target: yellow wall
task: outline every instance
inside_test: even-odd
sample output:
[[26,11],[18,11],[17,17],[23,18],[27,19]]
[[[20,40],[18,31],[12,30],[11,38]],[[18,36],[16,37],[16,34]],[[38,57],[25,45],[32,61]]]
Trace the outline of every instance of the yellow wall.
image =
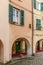
[[[43,40],[43,28],[41,28],[41,30],[36,30],[36,20],[37,18],[41,19],[41,26],[43,27],[43,19],[42,21],[43,16],[43,12],[42,12],[38,10],[33,8],[33,13],[34,11],[33,17],[34,21],[33,19],[34,24],[33,22],[34,26],[34,30],[33,41],[33,52],[36,53],[35,50],[36,52],[36,45],[37,41],[41,40],[42,38]],[[43,3],[43,0],[36,0],[41,3],[42,1]]]

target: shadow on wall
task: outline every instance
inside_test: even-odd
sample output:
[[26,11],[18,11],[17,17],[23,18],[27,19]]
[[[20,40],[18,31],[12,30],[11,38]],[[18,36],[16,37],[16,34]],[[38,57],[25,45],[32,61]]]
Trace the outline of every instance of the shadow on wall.
[[3,62],[4,60],[4,47],[2,41],[0,39],[0,62]]

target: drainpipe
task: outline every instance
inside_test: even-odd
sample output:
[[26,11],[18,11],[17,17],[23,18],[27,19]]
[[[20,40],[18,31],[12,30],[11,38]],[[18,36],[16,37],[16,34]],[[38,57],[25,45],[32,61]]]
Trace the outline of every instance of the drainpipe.
[[34,29],[34,24],[33,13],[33,1],[35,0],[32,0],[32,56],[34,56],[33,49],[33,41]]

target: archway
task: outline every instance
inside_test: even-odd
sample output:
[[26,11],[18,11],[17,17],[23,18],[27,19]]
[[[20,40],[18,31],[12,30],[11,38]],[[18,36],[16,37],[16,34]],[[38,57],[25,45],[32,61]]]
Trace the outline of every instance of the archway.
[[43,39],[41,40],[39,40],[36,44],[36,52],[42,52],[43,50]]
[[4,56],[3,51],[4,53],[3,49],[4,50],[2,41],[0,39],[0,62],[3,62],[3,54]]
[[18,39],[13,43],[12,50],[12,57],[14,58],[15,57],[19,57],[27,55],[27,53],[29,50],[30,46],[29,42],[25,39],[24,38],[20,38]]

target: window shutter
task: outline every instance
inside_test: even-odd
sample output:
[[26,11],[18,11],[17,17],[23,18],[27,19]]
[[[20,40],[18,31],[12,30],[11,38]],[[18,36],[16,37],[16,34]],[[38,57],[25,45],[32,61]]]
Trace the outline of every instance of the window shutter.
[[22,10],[20,10],[20,24],[23,25],[24,25],[24,11]]
[[34,0],[34,7],[36,10],[36,0]]
[[43,11],[43,3],[41,3],[41,11]]
[[40,19],[36,19],[36,28],[37,30],[41,30],[41,20]]
[[12,23],[13,21],[13,7],[10,3],[9,5],[9,22]]

